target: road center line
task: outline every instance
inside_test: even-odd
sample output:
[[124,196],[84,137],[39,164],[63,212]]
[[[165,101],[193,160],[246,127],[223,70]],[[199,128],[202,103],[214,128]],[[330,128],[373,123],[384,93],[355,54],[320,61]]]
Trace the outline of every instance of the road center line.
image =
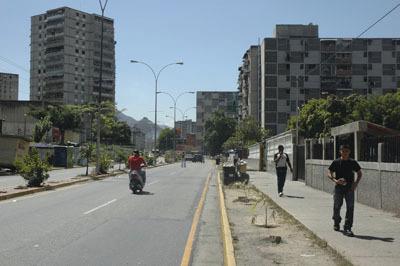
[[158,180],[153,182],[152,182],[146,185],[149,186],[155,184],[161,181]]
[[84,213],[86,215],[91,213],[97,210],[110,204],[116,201],[118,199],[114,199],[110,201],[97,207],[90,210]]

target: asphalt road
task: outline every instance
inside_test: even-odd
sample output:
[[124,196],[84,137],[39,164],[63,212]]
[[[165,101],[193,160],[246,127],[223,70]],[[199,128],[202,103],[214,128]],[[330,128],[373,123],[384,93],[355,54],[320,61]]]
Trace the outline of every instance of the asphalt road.
[[176,265],[180,264],[194,214],[207,177],[211,170],[211,164],[188,163],[186,168],[182,168],[177,164],[151,169],[147,173],[147,185],[144,189],[150,193],[146,195],[133,195],[128,189],[127,175],[117,176],[100,181],[92,182],[6,201],[0,202],[0,265],[168,265]]
[[[50,177],[49,177],[48,181],[57,181],[70,178],[79,175],[84,175],[86,172],[86,167],[77,167],[79,168],[61,169],[56,169],[49,172]],[[11,187],[13,187],[26,184],[26,181],[19,175],[2,175],[4,176],[0,176],[0,188]],[[90,174],[91,170],[95,167],[89,167],[89,172]]]

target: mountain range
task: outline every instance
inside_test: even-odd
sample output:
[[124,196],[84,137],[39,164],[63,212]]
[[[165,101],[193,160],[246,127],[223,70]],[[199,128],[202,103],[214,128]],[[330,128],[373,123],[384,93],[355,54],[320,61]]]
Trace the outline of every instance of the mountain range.
[[[127,115],[122,112],[117,112],[117,118],[118,120],[126,122],[130,127],[134,127],[138,128],[143,132],[145,133],[146,137],[146,139],[154,139],[154,123],[147,118],[148,117],[144,117],[140,120],[137,120]],[[163,129],[169,127],[165,125],[157,125],[157,135],[159,135],[160,131]]]

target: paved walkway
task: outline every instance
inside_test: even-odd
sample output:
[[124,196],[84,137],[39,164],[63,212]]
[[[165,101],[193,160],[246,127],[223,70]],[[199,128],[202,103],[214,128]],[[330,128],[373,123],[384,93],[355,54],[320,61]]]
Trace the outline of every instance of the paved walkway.
[[[355,234],[353,238],[345,236],[342,233],[333,231],[332,211],[333,205],[333,199],[331,194],[308,187],[304,183],[296,181],[287,181],[285,185],[284,192],[285,196],[281,198],[277,195],[276,175],[264,172],[249,172],[250,176],[250,182],[267,195],[281,207],[291,214],[299,221],[318,236],[343,255],[355,265],[400,265],[400,218],[396,218],[394,214],[375,209],[356,202],[353,230]],[[344,220],[345,203],[342,208],[342,217]]]

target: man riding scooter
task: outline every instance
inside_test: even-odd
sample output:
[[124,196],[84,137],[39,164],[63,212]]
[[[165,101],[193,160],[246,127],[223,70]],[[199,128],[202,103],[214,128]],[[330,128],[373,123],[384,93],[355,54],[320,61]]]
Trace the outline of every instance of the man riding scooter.
[[143,188],[146,182],[146,175],[145,171],[142,170],[143,167],[147,167],[147,164],[143,158],[144,157],[141,157],[138,150],[134,150],[133,155],[128,158],[128,164],[130,171],[129,175],[131,176],[132,173],[137,172],[141,178],[141,182],[142,188]]

